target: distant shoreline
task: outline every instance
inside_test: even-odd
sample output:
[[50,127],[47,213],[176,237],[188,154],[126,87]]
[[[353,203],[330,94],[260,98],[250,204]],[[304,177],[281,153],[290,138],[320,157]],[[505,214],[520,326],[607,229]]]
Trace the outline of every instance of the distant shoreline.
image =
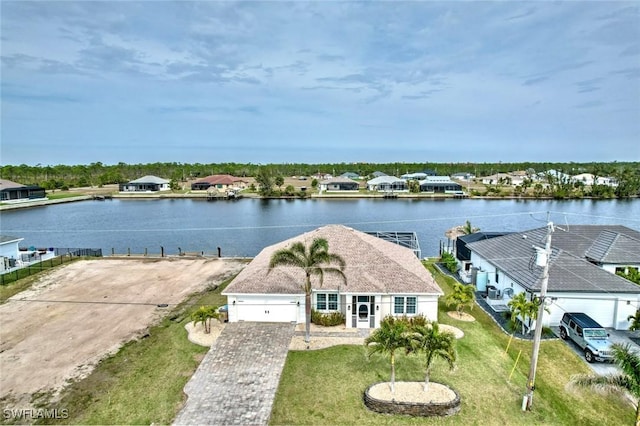
[[[451,194],[427,194],[403,193],[394,195],[393,200],[427,200],[436,201],[465,199],[474,200],[521,200],[525,201],[550,200],[554,197],[490,196],[468,196],[462,197]],[[276,199],[293,200],[316,199],[331,200],[360,199],[390,199],[381,194],[313,194],[309,197],[303,198],[293,196],[263,197],[257,194],[242,194],[241,199]],[[82,195],[73,197],[30,201],[0,205],[0,212],[5,211],[46,206],[65,203],[94,200],[95,195]],[[207,200],[209,196],[205,193],[186,193],[182,194],[170,193],[166,194],[147,193],[143,194],[110,194],[109,198],[121,200],[144,200],[167,199],[194,199]],[[616,200],[616,198],[609,199],[589,197],[570,199],[565,200]],[[211,202],[236,201],[240,200],[231,200],[219,199]],[[630,197],[626,199],[636,199],[639,197]]]

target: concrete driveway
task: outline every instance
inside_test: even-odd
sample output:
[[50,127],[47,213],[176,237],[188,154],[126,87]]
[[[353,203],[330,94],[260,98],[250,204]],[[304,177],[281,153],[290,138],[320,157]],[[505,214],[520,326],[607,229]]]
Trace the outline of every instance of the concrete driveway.
[[263,323],[241,322],[239,323],[228,323],[203,360],[184,390],[188,397],[185,405],[173,422],[177,425],[267,425],[275,395],[287,355],[290,342],[294,334],[294,324],[286,323]]
[[[566,340],[565,343],[598,375],[604,375],[622,372],[615,364],[599,362],[589,363],[584,359],[584,351],[571,340]],[[607,328],[607,332],[609,333],[609,340],[613,343],[630,344],[633,352],[640,353],[640,346],[630,339],[630,337],[640,337],[640,334],[632,332]],[[559,327],[552,327],[555,334],[559,337]]]

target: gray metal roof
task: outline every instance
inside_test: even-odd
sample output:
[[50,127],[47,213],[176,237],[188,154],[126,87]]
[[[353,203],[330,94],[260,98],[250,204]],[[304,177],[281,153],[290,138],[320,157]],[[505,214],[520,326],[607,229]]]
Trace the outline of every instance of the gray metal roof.
[[[552,255],[550,260],[548,292],[592,292],[629,293],[640,294],[640,286],[605,270],[587,260],[586,251],[595,243],[603,230],[610,229],[632,235],[639,232],[622,226],[586,225],[570,225],[566,227],[557,227],[552,235]],[[516,282],[531,291],[540,291],[543,268],[535,265],[535,247],[544,248],[546,228],[538,228],[490,239],[469,243],[467,247],[488,261]]]
[[617,232],[606,230],[601,232],[597,239],[593,243],[586,252],[585,255],[590,260],[601,263],[625,264],[634,263],[640,263],[640,240],[634,238],[624,234]]
[[8,243],[9,242],[20,241],[24,239],[25,238],[10,236],[4,235],[0,235],[0,244]]
[[138,184],[142,183],[159,184],[166,184],[170,182],[169,180],[161,178],[156,176],[151,175],[147,175],[142,177],[135,180],[128,182],[131,183]]
[[[272,254],[278,250],[290,247],[295,242],[303,242],[306,246],[316,238],[325,238],[329,244],[329,251],[341,256],[346,262],[344,273],[347,278],[346,286],[340,278],[330,274],[325,275],[322,288],[329,290],[340,290],[352,293],[399,294],[422,294],[443,295],[442,291],[429,272],[415,255],[412,250],[342,225],[328,225],[265,248],[238,275],[225,290],[222,294],[298,294],[303,293],[301,285],[305,282],[305,274],[300,268],[290,267],[279,267],[269,271],[269,264]],[[317,277],[312,277],[313,288],[318,289]]]
[[319,182],[319,184],[343,183],[347,183],[356,184],[358,185],[358,182],[349,178],[341,176],[337,177],[333,177]]

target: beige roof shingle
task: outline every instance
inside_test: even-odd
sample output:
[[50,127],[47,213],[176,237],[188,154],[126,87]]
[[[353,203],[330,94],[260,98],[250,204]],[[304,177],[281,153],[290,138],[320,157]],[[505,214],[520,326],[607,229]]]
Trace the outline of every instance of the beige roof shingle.
[[[252,261],[229,285],[222,294],[301,294],[305,276],[301,268],[287,267],[277,267],[267,274],[271,255],[278,250],[289,247],[295,242],[300,241],[307,246],[316,238],[325,238],[329,245],[329,252],[340,255],[346,261],[345,274],[348,282],[345,287],[341,278],[332,274],[326,274],[322,288],[352,293],[411,294],[422,294],[443,295],[442,291],[429,272],[415,255],[412,250],[342,225],[328,225],[265,248]],[[313,289],[319,289],[318,277],[312,277]]]

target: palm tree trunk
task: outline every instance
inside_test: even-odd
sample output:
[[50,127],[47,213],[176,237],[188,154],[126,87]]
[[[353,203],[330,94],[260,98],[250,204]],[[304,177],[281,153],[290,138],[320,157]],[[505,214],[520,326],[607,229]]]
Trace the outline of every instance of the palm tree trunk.
[[391,364],[391,380],[390,384],[391,390],[392,395],[395,394],[395,354],[392,352],[390,356]]
[[636,426],[640,426],[640,402],[639,400],[636,410],[636,419],[635,424]]
[[310,342],[310,334],[311,312],[311,292],[309,287],[309,291],[306,292],[305,299],[305,342],[308,343]]
[[426,370],[424,388],[424,392],[427,392],[429,388],[430,378],[430,370],[429,368]]

